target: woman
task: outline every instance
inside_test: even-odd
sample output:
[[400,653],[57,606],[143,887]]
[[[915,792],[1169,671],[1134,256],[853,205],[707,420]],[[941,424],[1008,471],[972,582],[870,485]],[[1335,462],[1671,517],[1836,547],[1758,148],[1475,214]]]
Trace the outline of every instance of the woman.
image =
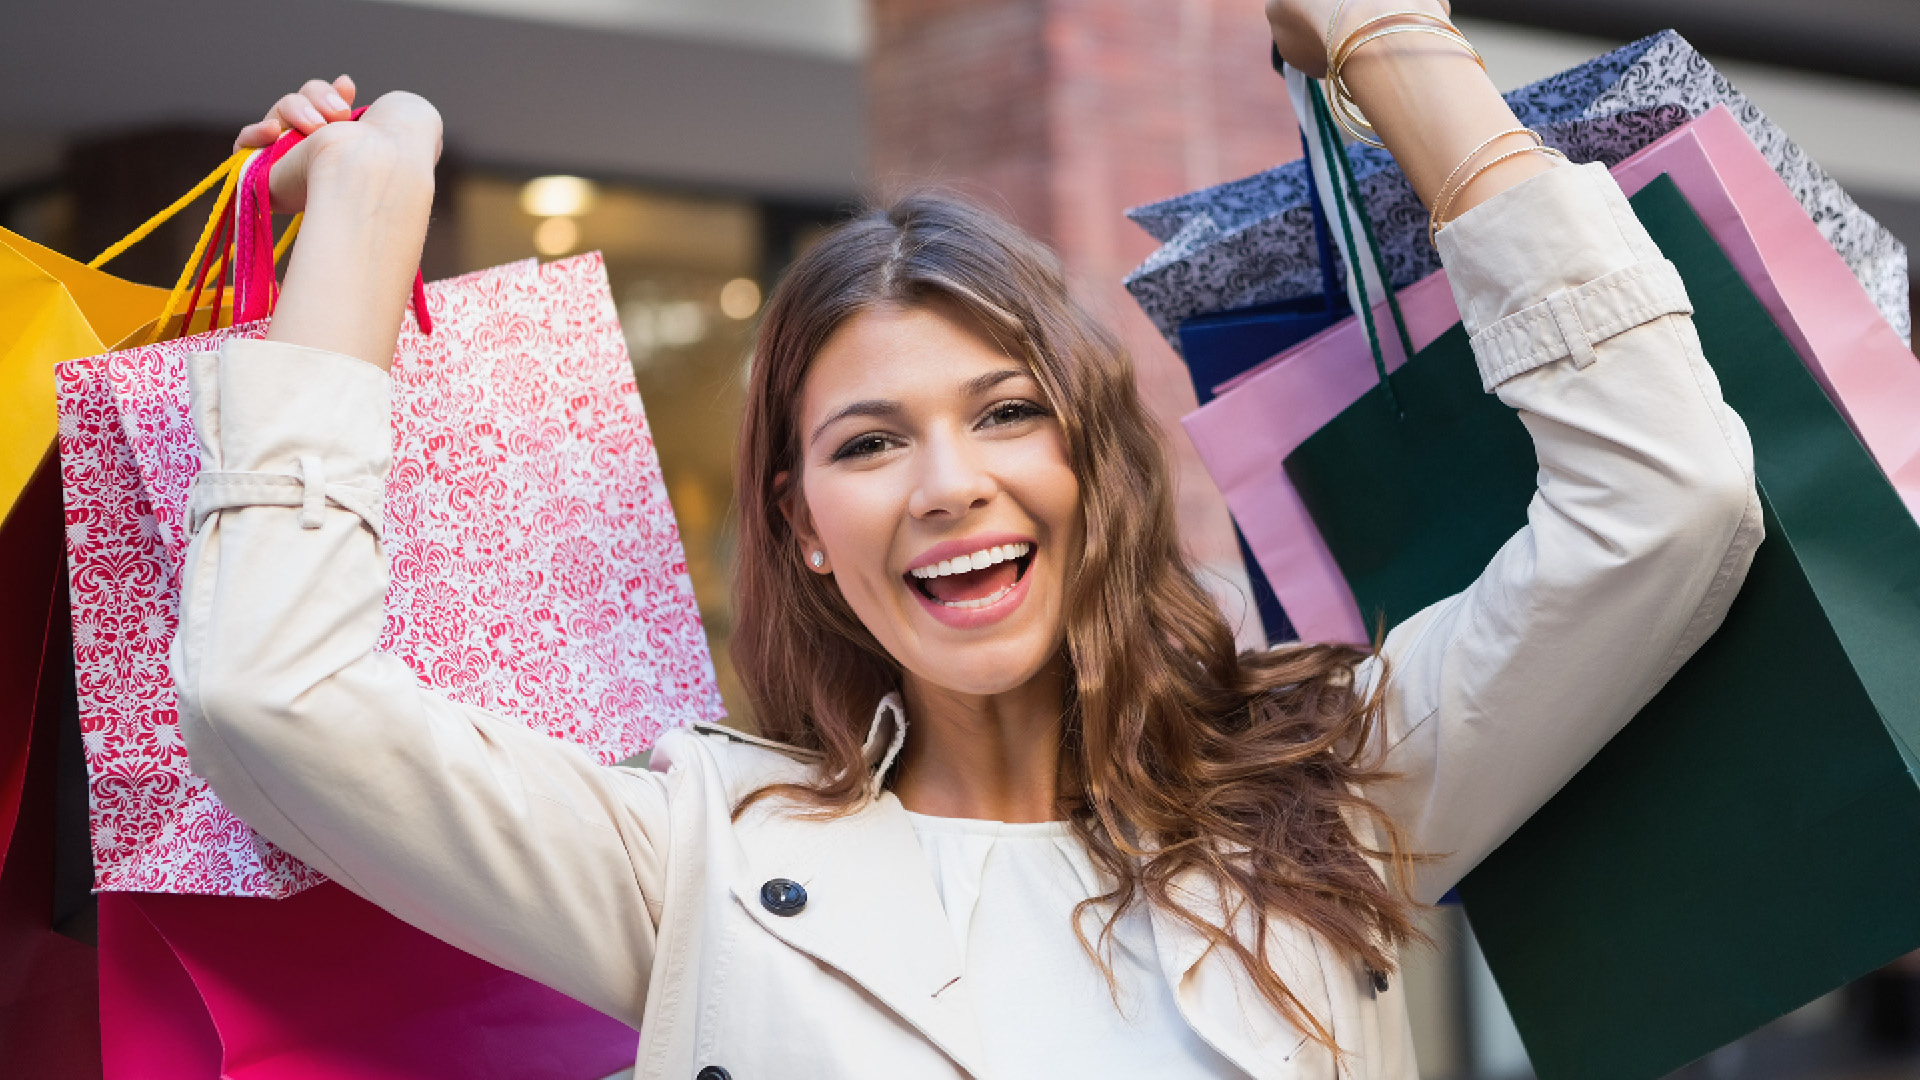
[[[1488,384],[1527,421],[1542,463],[1530,520],[1471,588],[1394,628],[1376,656],[1326,646],[1239,657],[1176,545],[1167,465],[1118,344],[1069,300],[1053,257],[1010,227],[949,200],[915,198],[847,225],[798,261],[775,293],[760,332],[740,450],[740,666],[768,740],[708,728],[663,737],[650,771],[616,769],[420,687],[402,663],[377,653],[385,568],[374,526],[341,507],[232,506],[209,515],[190,551],[174,665],[191,759],[226,804],[276,843],[412,923],[641,1027],[640,1077],[1415,1076],[1394,951],[1417,936],[1413,916],[1494,847],[1616,731],[1718,624],[1760,537],[1748,442],[1699,352],[1683,290],[1604,171],[1520,151],[1513,117],[1474,62],[1450,40],[1403,32],[1369,42],[1346,63],[1344,81],[1424,199],[1452,203],[1438,242]],[[346,81],[286,97],[240,141],[261,146],[290,126],[312,134],[272,174],[275,201],[308,215],[267,342],[229,343],[193,388],[209,468],[289,475],[377,499],[388,460],[384,374],[426,225],[439,119],[420,99],[389,94],[351,125]],[[1310,72],[1324,68],[1328,36],[1388,12],[1386,1],[1274,0],[1267,9],[1281,53]]]

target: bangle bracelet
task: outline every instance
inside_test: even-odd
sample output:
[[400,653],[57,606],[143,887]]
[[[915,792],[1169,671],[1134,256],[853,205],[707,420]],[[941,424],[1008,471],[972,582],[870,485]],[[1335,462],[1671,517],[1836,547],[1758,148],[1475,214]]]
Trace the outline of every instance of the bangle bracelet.
[[1433,205],[1430,209],[1430,220],[1438,210],[1442,201],[1452,187],[1457,176],[1484,151],[1501,139],[1517,135],[1524,135],[1532,138],[1536,146],[1544,146],[1543,141],[1537,132],[1525,127],[1518,127],[1500,132],[1487,138],[1470,150],[1447,176],[1436,191]]
[[[1336,120],[1349,136],[1367,145],[1385,148],[1375,130],[1359,111],[1344,80],[1342,69],[1355,53],[1367,44],[1395,34],[1418,33],[1442,38],[1461,47],[1485,70],[1484,60],[1465,37],[1445,18],[1425,12],[1410,10],[1391,11],[1366,20],[1335,44],[1332,37],[1345,4],[1343,0],[1336,7],[1328,32],[1328,64],[1327,78],[1331,108]],[[1397,19],[1419,19],[1424,23],[1395,23],[1376,30],[1382,24]]]
[[1451,221],[1443,221],[1460,193],[1466,189],[1475,180],[1497,165],[1511,158],[1530,153],[1540,153],[1566,161],[1566,157],[1560,150],[1544,145],[1535,145],[1514,149],[1495,156],[1473,170],[1447,197],[1442,206],[1436,198],[1437,205],[1430,218],[1429,239],[1437,250],[1437,232]]

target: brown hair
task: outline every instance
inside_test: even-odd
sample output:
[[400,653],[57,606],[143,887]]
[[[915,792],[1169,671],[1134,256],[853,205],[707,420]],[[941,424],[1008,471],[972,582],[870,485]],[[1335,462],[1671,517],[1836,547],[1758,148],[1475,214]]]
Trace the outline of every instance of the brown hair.
[[[860,622],[829,578],[808,572],[780,505],[801,464],[796,403],[813,356],[844,321],[876,305],[951,302],[977,318],[1023,355],[1058,417],[1082,494],[1085,548],[1069,575],[1064,616],[1069,689],[1059,777],[1060,811],[1116,886],[1077,910],[1074,928],[1096,963],[1111,971],[1078,923],[1090,906],[1110,915],[1098,937],[1104,946],[1118,915],[1143,899],[1238,958],[1274,1009],[1333,1049],[1332,1035],[1279,978],[1266,954],[1270,918],[1287,919],[1314,933],[1350,962],[1386,972],[1396,945],[1418,938],[1397,830],[1359,789],[1380,779],[1379,691],[1363,696],[1351,681],[1361,650],[1321,644],[1243,655],[1178,543],[1169,466],[1156,424],[1139,399],[1130,360],[1119,342],[1070,297],[1056,257],[1013,225],[952,197],[919,193],[866,213],[828,234],[790,268],[770,298],[754,353],[737,465],[738,557],[733,655],[764,736],[825,755],[817,784],[758,792],[796,795],[827,814],[855,809],[870,790],[862,743],[877,700],[900,687],[901,669]],[[1187,905],[1183,874],[1211,880],[1225,910],[1251,922],[1244,941],[1225,919]]]

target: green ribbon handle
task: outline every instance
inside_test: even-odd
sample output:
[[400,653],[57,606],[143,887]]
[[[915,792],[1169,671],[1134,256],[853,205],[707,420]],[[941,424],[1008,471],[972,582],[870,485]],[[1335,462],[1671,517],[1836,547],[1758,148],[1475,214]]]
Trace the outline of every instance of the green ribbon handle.
[[[1370,299],[1369,272],[1385,297],[1405,357],[1411,359],[1415,352],[1397,297],[1386,274],[1375,230],[1356,182],[1339,133],[1318,82],[1291,68],[1287,70],[1289,91],[1297,96],[1296,111],[1305,126],[1309,118],[1317,138],[1309,139],[1309,181],[1318,184],[1317,171],[1325,171],[1339,225],[1336,241],[1346,262],[1352,302],[1363,321],[1371,353],[1384,398],[1397,417],[1405,414],[1390,384]],[[1354,240],[1354,222],[1366,244],[1363,254]]]

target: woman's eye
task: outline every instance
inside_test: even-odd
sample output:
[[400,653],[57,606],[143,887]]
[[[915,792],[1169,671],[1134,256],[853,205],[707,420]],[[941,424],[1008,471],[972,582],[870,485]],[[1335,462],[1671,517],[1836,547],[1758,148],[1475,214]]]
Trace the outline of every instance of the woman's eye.
[[1036,403],[1022,400],[1013,400],[996,404],[989,409],[983,418],[983,426],[1000,426],[1048,416],[1047,410]]
[[839,448],[834,454],[832,460],[836,461],[873,456],[891,448],[891,443],[886,437],[878,434],[867,434],[856,437]]

